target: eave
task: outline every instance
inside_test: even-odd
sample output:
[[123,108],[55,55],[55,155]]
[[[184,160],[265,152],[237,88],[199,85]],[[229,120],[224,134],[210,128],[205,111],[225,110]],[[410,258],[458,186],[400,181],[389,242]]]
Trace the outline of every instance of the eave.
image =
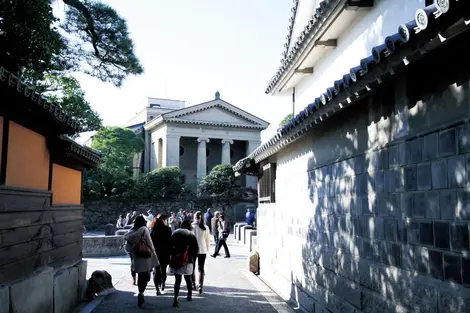
[[417,10],[415,19],[398,27],[398,32],[385,38],[385,43],[372,49],[370,56],[361,60],[359,65],[353,68],[317,98],[296,116],[273,137],[253,151],[247,158],[251,163],[244,159],[239,161],[233,168],[241,174],[253,172],[251,167],[246,168],[245,164],[257,164],[299,139],[309,130],[322,123],[339,111],[366,97],[385,81],[391,80],[396,73],[404,71],[407,65],[419,60],[428,53],[442,45],[444,41],[448,40],[470,29],[466,21],[470,19],[470,1],[453,1],[443,0],[438,2],[439,6],[434,4],[422,9]]
[[91,168],[96,168],[100,163],[103,156],[101,152],[91,148],[83,146],[64,136],[52,138],[47,140],[47,142],[51,157],[52,162],[75,169],[80,170]]
[[80,132],[80,125],[72,116],[66,113],[57,105],[48,101],[32,88],[24,83],[19,77],[11,73],[4,68],[0,66],[0,93],[2,94],[4,103],[0,108],[0,115],[4,115],[17,122],[44,135],[51,135],[72,134]]
[[374,0],[360,0],[356,1],[346,0],[323,0],[320,4],[316,12],[309,21],[289,53],[283,56],[280,67],[275,75],[271,80],[266,88],[265,93],[270,93],[274,94],[286,91],[297,85],[304,77],[312,74],[316,63],[320,60],[328,53],[335,48],[337,40],[348,28],[353,21],[365,14],[370,7],[373,6]]

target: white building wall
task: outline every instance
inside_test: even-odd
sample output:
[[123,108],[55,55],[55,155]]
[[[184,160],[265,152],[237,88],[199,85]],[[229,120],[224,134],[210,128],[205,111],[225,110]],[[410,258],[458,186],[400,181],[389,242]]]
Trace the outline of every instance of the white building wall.
[[[355,22],[349,29],[350,31],[345,34],[338,39],[337,47],[319,62],[315,66],[313,75],[307,77],[296,86],[296,111],[302,110],[329,87],[332,87],[335,80],[341,79],[343,75],[349,73],[350,68],[358,66],[361,59],[370,55],[373,47],[384,43],[386,37],[397,32],[399,25],[414,19],[416,10],[425,7],[425,0],[376,0],[374,6],[364,18]],[[308,6],[298,6],[302,10],[311,10]]]
[[165,150],[166,152],[165,145],[165,139],[164,139],[167,130],[165,125],[163,125],[158,128],[154,129],[151,131],[150,140],[150,150],[151,148],[150,155],[150,162],[151,166],[150,167],[150,171],[151,171],[157,168],[158,164],[158,160],[159,150],[158,152],[159,146],[159,139],[163,137],[163,144],[162,159],[165,160],[165,155],[166,157]]

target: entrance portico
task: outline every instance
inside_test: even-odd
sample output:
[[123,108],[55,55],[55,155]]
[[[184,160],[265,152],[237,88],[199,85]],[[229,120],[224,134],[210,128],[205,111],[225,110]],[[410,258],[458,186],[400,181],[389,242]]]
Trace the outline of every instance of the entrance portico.
[[[151,172],[155,168],[171,166],[179,166],[186,176],[186,183],[195,187],[200,180],[217,164],[234,164],[238,159],[243,158],[261,144],[260,132],[268,127],[268,123],[216,97],[216,100],[162,114],[145,125],[144,128],[147,133],[146,148],[144,160],[144,168]],[[243,182],[246,186],[256,188],[256,180],[250,177]]]

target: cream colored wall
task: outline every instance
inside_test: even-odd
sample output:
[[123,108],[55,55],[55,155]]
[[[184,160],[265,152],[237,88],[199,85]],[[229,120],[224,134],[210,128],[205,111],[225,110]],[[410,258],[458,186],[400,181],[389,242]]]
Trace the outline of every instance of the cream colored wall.
[[46,141],[45,137],[10,120],[9,125],[8,152],[7,159],[6,181],[6,185],[47,190],[49,181],[49,166],[50,159],[49,152],[46,145]]

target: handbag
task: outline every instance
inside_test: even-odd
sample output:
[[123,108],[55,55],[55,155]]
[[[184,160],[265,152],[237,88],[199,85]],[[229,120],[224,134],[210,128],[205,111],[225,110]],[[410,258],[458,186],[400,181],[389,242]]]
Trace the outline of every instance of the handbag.
[[145,234],[145,230],[140,239],[137,243],[134,248],[134,252],[137,257],[146,258],[151,258],[152,254],[152,251],[146,242],[145,237],[144,239]]
[[229,232],[222,232],[222,235],[223,239],[227,239],[229,236]]
[[189,256],[188,249],[187,245],[185,249],[185,250],[181,252],[176,254],[172,254],[170,258],[170,267],[177,269],[182,267],[188,264]]

